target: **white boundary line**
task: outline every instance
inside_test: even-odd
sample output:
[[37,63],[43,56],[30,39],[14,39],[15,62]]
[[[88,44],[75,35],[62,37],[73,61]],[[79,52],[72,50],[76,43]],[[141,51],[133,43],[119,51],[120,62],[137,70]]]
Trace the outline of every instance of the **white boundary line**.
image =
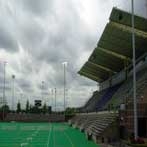
[[48,138],[47,147],[49,147],[50,138],[52,129],[52,126],[50,122],[50,128]]
[[63,132],[66,137],[70,143],[72,147],[74,147],[74,145],[71,139],[67,133],[63,130]]
[[56,146],[55,135],[55,126],[54,124],[53,131],[53,146],[55,147]]

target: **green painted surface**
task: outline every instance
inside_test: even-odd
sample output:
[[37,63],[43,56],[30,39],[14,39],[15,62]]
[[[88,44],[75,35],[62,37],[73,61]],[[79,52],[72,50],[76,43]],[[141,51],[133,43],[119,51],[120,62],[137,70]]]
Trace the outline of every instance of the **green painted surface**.
[[100,147],[92,141],[88,141],[85,136],[85,134],[80,132],[78,129],[74,129],[70,127],[66,124],[60,123],[0,123],[0,147],[47,147]]

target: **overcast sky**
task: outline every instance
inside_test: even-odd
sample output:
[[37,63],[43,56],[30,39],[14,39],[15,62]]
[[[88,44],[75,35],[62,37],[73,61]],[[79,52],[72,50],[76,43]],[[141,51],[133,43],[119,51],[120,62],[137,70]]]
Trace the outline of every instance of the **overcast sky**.
[[[67,72],[67,87],[68,91],[67,98],[67,105],[74,106],[78,106],[83,105],[88,98],[89,98],[93,91],[97,89],[97,83],[94,82],[86,78],[79,76],[77,73],[93,51],[103,31],[106,24],[109,20],[109,16],[114,5],[124,10],[130,11],[130,1],[126,0],[0,0],[0,92],[2,97],[3,79],[3,61],[7,61],[6,68],[6,97],[9,104],[12,104],[12,74],[16,75],[15,82],[15,102],[21,99],[21,101],[24,105],[28,98],[33,104],[33,99],[41,99],[41,84],[44,80],[43,97],[49,104],[53,103],[53,90],[51,89],[57,88],[58,108],[63,108],[63,69],[62,62],[67,61],[68,63],[66,70]],[[147,15],[146,4],[145,0],[136,0],[135,5],[136,14],[146,17]]]

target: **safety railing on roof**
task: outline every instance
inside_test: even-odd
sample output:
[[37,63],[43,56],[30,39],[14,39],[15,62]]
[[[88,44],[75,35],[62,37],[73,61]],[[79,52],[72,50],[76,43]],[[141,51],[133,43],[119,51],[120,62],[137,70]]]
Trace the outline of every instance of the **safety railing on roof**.
[[[125,71],[123,70],[113,76],[107,80],[99,84],[100,88],[100,92],[101,91],[110,87],[110,82],[112,87],[113,86],[122,82],[125,81],[126,77]],[[146,52],[143,56],[139,57],[136,61],[136,73],[137,73],[143,69],[147,67],[147,54]],[[128,77],[131,77],[133,73],[132,65],[131,64],[128,68],[129,74],[128,72]]]

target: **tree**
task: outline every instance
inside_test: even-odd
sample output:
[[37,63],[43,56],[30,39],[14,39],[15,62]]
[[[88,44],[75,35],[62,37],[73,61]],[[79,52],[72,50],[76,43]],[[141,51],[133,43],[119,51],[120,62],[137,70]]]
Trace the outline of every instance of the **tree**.
[[3,117],[6,117],[7,113],[11,112],[10,111],[9,106],[5,104],[6,105],[1,106],[0,109],[0,118],[1,120],[5,118]]
[[4,111],[3,110],[8,113],[10,110],[8,105],[4,105],[0,108],[0,112]]
[[42,109],[42,111],[44,114],[47,113],[47,106],[45,102]]
[[21,112],[21,103],[19,101],[17,104],[17,113]]
[[65,111],[66,115],[74,115],[76,113],[76,109],[74,108],[69,108],[71,107],[65,109],[67,110]]
[[26,113],[30,112],[29,111],[30,105],[29,107],[30,103],[29,105],[29,100],[27,100],[26,105]]

